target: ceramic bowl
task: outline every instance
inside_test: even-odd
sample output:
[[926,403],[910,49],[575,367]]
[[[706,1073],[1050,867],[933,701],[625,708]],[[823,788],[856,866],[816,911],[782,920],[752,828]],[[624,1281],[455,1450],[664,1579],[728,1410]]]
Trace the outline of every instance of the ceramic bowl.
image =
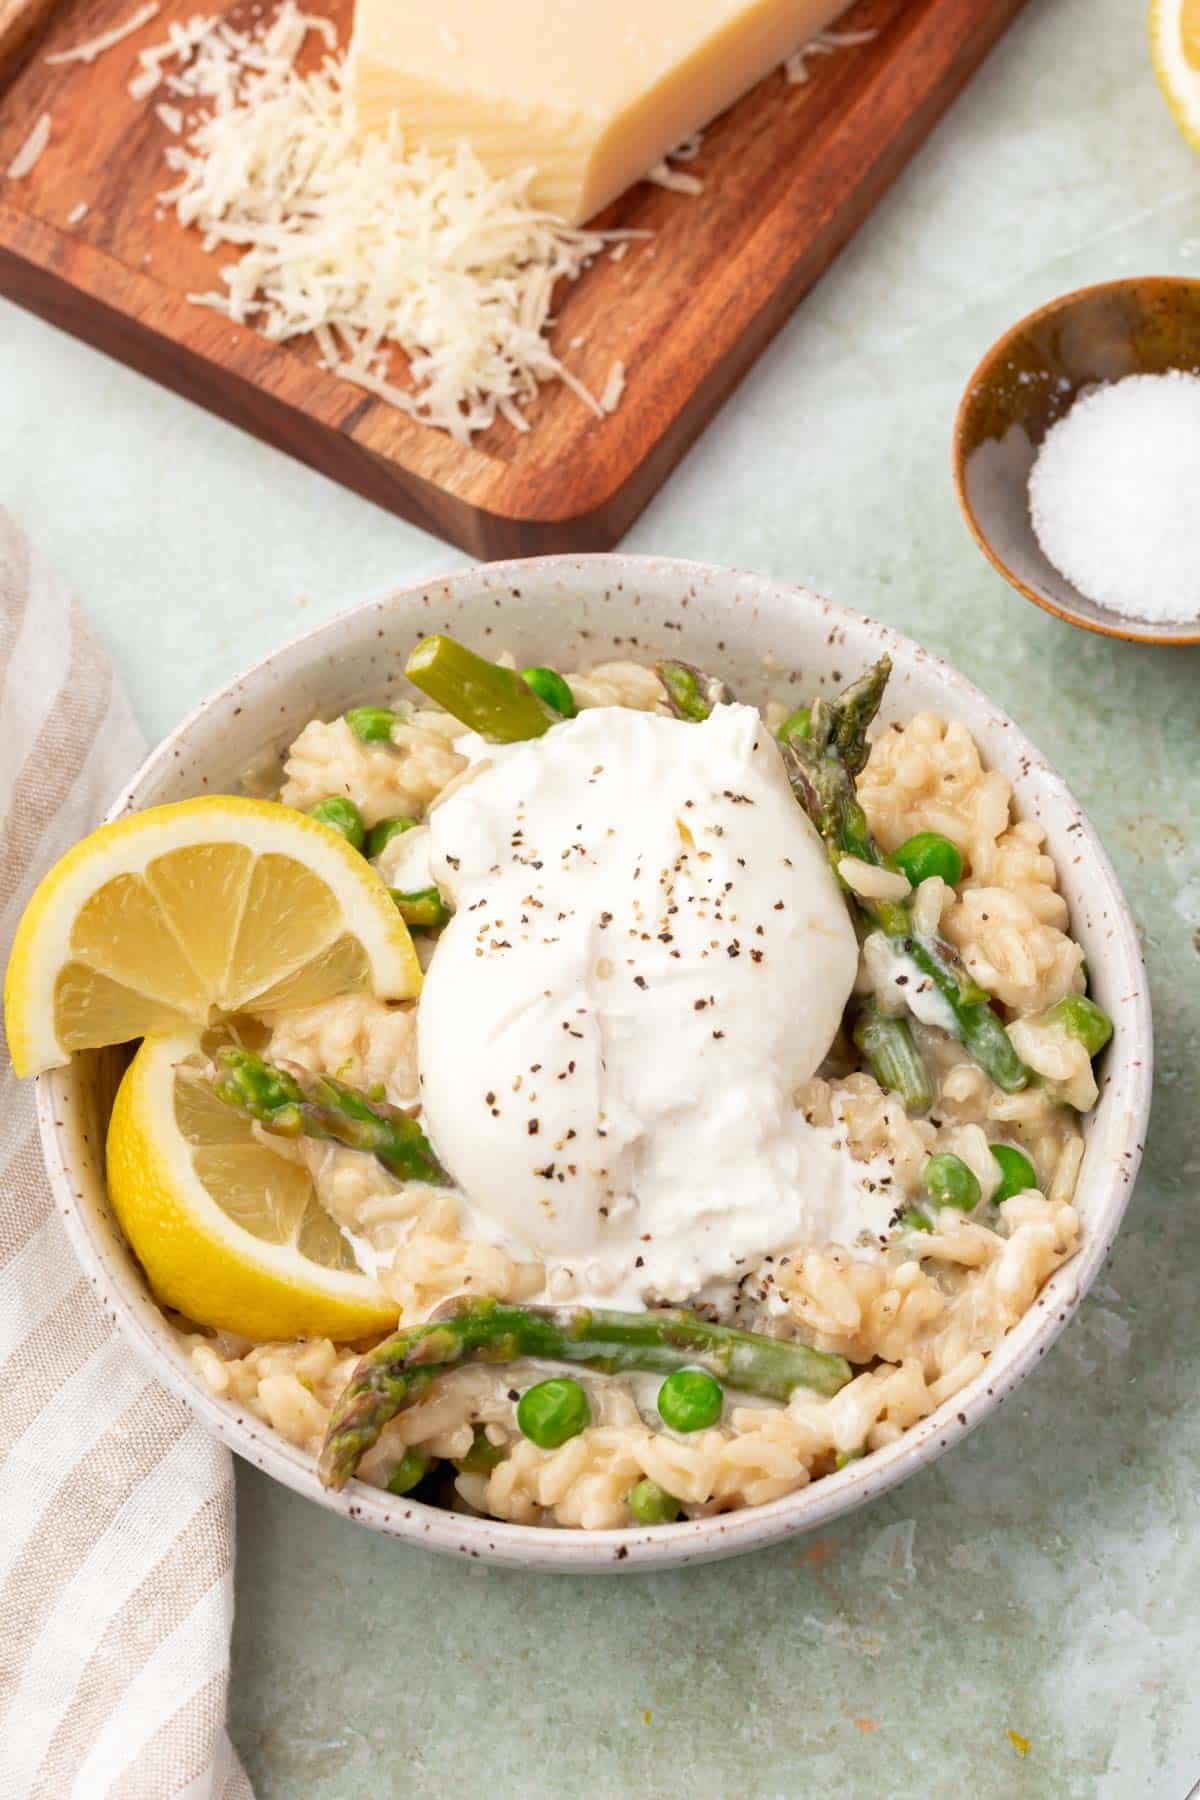
[[1137,1169],[1150,1088],[1151,1034],[1146,981],[1133,922],[1104,851],[1073,796],[1018,727],[952,669],[902,636],[802,590],[753,575],[673,561],[612,555],[552,558],[479,567],[343,615],[265,659],[199,708],[147,759],[112,815],[204,792],[230,790],[266,743],[286,745],[308,719],[402,691],[401,668],[413,644],[427,632],[451,631],[485,653],[510,649],[521,663],[682,654],[725,671],[745,699],[833,690],[886,649],[895,662],[884,717],[933,708],[970,726],[987,760],[1013,779],[1020,813],[1044,823],[1099,1000],[1115,1019],[1115,1036],[1103,1063],[1100,1104],[1086,1122],[1087,1144],[1077,1195],[1086,1230],[1080,1254],[1058,1271],[976,1381],[894,1444],[799,1492],[758,1508],[666,1527],[595,1532],[523,1527],[438,1510],[355,1482],[339,1495],[321,1489],[312,1460],[234,1404],[213,1398],[195,1374],[151,1296],[109,1212],[101,1150],[115,1058],[94,1054],[39,1079],[39,1114],[48,1167],[67,1230],[101,1301],[160,1379],[239,1455],[318,1504],[401,1540],[522,1568],[579,1572],[645,1569],[719,1558],[814,1528],[888,1490],[951,1446],[1007,1397],[1047,1350],[1093,1279],[1115,1235]]
[[972,375],[959,406],[953,437],[953,469],[959,500],[970,529],[987,558],[1018,592],[1056,616],[1096,633],[1147,643],[1200,644],[1200,622],[1147,621],[1131,618],[1089,600],[1047,560],[1033,532],[1027,494],[1029,473],[1046,433],[1068,410],[1082,389],[1137,374],[1157,374],[1176,369],[1200,374],[1200,280],[1146,276],[1105,283],[1066,294],[1020,320],[991,347]]

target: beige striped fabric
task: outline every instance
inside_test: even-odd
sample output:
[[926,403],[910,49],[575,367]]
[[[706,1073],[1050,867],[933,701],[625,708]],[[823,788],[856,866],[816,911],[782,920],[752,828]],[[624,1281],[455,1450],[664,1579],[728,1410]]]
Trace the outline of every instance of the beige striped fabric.
[[[148,1378],[99,1308],[58,1220],[43,1167],[30,1087],[17,1082],[0,1043],[0,1794],[7,1800],[253,1800],[224,1730],[234,1567],[232,1459],[165,1390]],[[0,958],[7,960],[20,910],[43,871],[102,815],[145,749],[105,653],[76,606],[37,561],[5,512],[0,512]]]

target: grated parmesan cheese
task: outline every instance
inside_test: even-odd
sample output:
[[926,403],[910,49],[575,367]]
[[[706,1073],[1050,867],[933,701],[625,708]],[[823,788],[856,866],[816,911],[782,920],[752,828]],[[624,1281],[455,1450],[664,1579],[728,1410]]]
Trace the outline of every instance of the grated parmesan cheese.
[[109,30],[64,51],[46,56],[44,60],[49,66],[77,61],[90,64],[105,52],[140,29],[160,12],[159,0],[148,0],[127,18]]
[[30,174],[48,145],[51,132],[51,115],[44,111],[38,118],[30,132],[8,166],[6,173],[9,180],[21,180]]
[[81,201],[75,204],[67,215],[66,222],[67,226],[73,226],[81,222],[86,216],[89,210],[89,203]]
[[[196,14],[184,23],[174,21],[170,24],[167,38],[163,43],[143,49],[138,56],[139,69],[127,85],[127,92],[137,101],[143,101],[164,82],[164,65],[169,61],[187,62],[201,42],[213,28],[214,19]],[[254,7],[255,14],[261,9]]]
[[704,134],[703,130],[697,130],[689,137],[676,146],[667,159],[670,162],[685,162],[695,160],[703,146]]
[[673,192],[689,195],[696,195],[702,192],[704,184],[700,177],[671,167],[670,162],[664,159],[652,167],[645,176],[646,181]]
[[702,149],[704,134],[702,130],[698,130],[676,146],[665,158],[648,171],[644,179],[650,183],[671,191],[692,196],[702,193],[704,185],[702,178],[672,166],[678,162],[694,161]]
[[[195,19],[140,55],[141,68],[180,102],[207,101],[207,112],[164,155],[178,180],[160,199],[202,234],[207,249],[235,246],[242,254],[220,270],[222,289],[188,297],[278,341],[312,333],[325,366],[425,423],[444,429],[464,443],[502,416],[517,430],[529,429],[524,411],[543,383],[558,379],[599,417],[604,405],[553,352],[547,339],[556,284],[573,279],[608,244],[647,233],[604,233],[573,227],[531,206],[526,196],[531,171],[492,180],[465,143],[449,160],[407,148],[397,120],[386,133],[359,138],[345,66],[331,24],[285,0],[269,21],[238,29],[222,19]],[[301,75],[295,65],[310,34],[319,34],[328,51],[318,71]],[[408,382],[392,376],[390,352],[397,345],[409,358]],[[619,396],[611,371],[604,394]]]
[[783,68],[787,81],[794,85],[808,84],[812,77],[807,65],[807,59],[813,56],[829,55],[840,49],[858,46],[871,41],[879,35],[876,28],[853,31],[826,30],[818,33],[784,61]]
[[157,88],[161,81],[161,73],[157,67],[149,66],[141,69],[127,84],[127,90],[131,98],[139,102],[145,99]]
[[617,359],[611,366],[600,400],[601,407],[607,415],[616,411],[623,395],[626,383],[626,375],[624,363]]
[[[153,110],[177,139],[164,154],[178,181],[159,201],[201,232],[206,250],[235,247],[241,255],[221,269],[222,290],[188,296],[279,342],[311,333],[324,367],[464,443],[502,417],[520,432],[531,428],[523,410],[544,383],[558,379],[598,416],[616,410],[626,385],[623,363],[613,362],[599,400],[555,354],[548,341],[556,285],[574,279],[604,247],[618,261],[643,231],[599,232],[573,227],[529,204],[530,171],[493,181],[466,144],[450,160],[408,149],[395,120],[386,134],[359,138],[345,69],[331,22],[284,0],[269,21],[255,5],[245,30],[202,14],[170,23],[165,41],[141,50],[127,92],[141,102],[163,87],[173,97]],[[149,0],[111,30],[45,59],[51,63],[90,62],[146,24],[161,8]],[[698,195],[704,181],[674,164],[694,161],[703,143],[698,131],[645,177],[676,194]],[[810,80],[805,59],[869,41],[877,32],[822,31],[783,65],[789,82]],[[8,169],[11,180],[29,173],[49,141],[51,118],[44,113]],[[322,38],[327,53],[319,71],[300,75],[297,60],[312,35]],[[392,347],[408,357],[408,382],[392,378]],[[205,116],[188,121],[178,101],[206,103]]]

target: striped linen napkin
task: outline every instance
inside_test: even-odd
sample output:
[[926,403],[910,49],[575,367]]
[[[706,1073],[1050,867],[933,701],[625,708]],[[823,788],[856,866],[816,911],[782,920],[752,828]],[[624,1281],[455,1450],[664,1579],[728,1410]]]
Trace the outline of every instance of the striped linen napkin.
[[[63,1232],[43,1169],[31,1087],[17,1083],[0,1042],[0,1794],[8,1800],[102,1800],[253,1800],[224,1727],[233,1601],[233,1482],[231,1456],[143,1369],[102,1312]],[[144,744],[105,653],[74,603],[36,561],[8,516],[0,509],[0,961],[7,962],[18,917],[37,879],[103,812],[144,753]]]

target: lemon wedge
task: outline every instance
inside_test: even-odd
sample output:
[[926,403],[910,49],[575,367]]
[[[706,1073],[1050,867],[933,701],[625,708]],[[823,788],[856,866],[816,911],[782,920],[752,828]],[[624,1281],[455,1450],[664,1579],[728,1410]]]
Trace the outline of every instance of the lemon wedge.
[[19,924],[5,981],[5,1022],[14,1070],[23,1077],[64,1063],[78,1050],[204,1027],[220,1016],[246,1010],[263,1017],[349,991],[370,990],[383,999],[406,999],[419,992],[421,973],[409,934],[380,876],[345,840],[324,824],[275,803],[227,796],[208,796],[146,810],[99,828],[75,847],[42,879]]
[[1195,149],[1200,150],[1200,0],[1151,0],[1149,16],[1150,49],[1155,72],[1176,124]]
[[308,1167],[263,1141],[250,1121],[217,1099],[202,1076],[207,1060],[197,1033],[146,1040],[127,1069],[113,1107],[107,1141],[108,1189],[116,1215],[159,1300],[199,1323],[260,1340],[322,1336],[344,1341],[373,1336],[394,1327],[399,1310],[355,1264],[351,1248],[319,1201]]

